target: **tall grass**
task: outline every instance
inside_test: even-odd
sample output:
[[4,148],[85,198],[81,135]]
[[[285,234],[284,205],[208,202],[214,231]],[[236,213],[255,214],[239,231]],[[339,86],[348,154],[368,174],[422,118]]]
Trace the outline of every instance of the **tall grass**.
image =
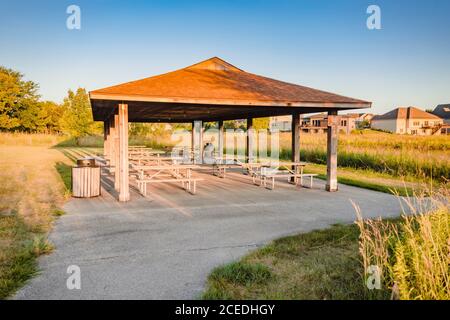
[[[338,154],[338,166],[359,169],[369,169],[377,172],[386,173],[397,177],[412,176],[417,178],[426,179],[432,178],[443,182],[450,178],[450,138],[446,136],[405,136],[369,131],[368,133],[344,135],[339,135]],[[326,164],[326,134],[301,134],[301,160],[321,164]],[[280,138],[280,158],[289,160],[291,156],[290,133],[281,133]]]
[[18,145],[35,146],[50,146],[55,145],[67,138],[60,135],[43,134],[33,133],[22,133],[20,132],[16,133],[0,132],[0,145],[5,145],[14,146]]
[[449,202],[450,196],[449,189],[444,186],[440,192],[431,198],[424,198],[420,196],[405,201],[407,206],[412,215],[403,215],[400,223],[392,223],[388,221],[376,220],[364,220],[358,207],[356,209],[358,217],[357,224],[360,230],[359,249],[363,262],[365,281],[372,271],[370,266],[377,266],[383,288],[379,291],[369,292],[375,297],[387,290],[391,292],[391,298],[398,299],[414,300],[419,299],[450,300],[450,211]]
[[[36,257],[51,251],[52,247],[48,242],[46,236],[52,225],[54,217],[63,213],[61,209],[64,199],[64,188],[54,168],[55,163],[67,161],[61,153],[44,145],[40,146],[16,145],[24,141],[19,141],[15,146],[4,145],[0,146],[0,282],[0,299],[6,298],[27,281],[37,270]],[[36,143],[43,143],[46,138],[44,140],[36,140]]]

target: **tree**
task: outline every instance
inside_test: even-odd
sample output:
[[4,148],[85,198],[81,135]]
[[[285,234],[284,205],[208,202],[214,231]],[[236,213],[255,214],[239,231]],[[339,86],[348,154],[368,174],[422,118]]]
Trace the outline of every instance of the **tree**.
[[269,128],[270,118],[266,117],[267,118],[254,118],[253,121],[253,126],[254,130],[268,129]]
[[93,121],[89,98],[84,88],[78,88],[75,94],[72,90],[68,90],[68,95],[64,100],[62,107],[64,111],[60,121],[60,125],[61,129],[64,133],[76,138],[82,137],[84,136],[102,133],[102,124]]
[[63,114],[63,107],[51,101],[44,101],[39,103],[39,112],[37,117],[36,122],[37,131],[41,132],[52,133],[56,133],[60,132],[60,122],[61,114]]
[[38,111],[38,103],[39,95],[37,94],[38,86],[37,84],[31,81],[27,81],[23,80],[23,75],[19,72],[0,66],[0,130],[19,130],[34,131],[35,125],[33,117],[35,116]]

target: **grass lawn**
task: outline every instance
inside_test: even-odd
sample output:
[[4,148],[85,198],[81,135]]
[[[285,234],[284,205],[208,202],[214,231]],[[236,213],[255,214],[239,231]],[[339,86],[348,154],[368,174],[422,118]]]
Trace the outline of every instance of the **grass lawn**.
[[55,168],[56,163],[66,163],[67,159],[61,153],[46,146],[12,146],[0,145],[0,152],[0,284],[0,299],[6,298],[21,286],[33,275],[37,272],[36,257],[42,254],[48,253],[52,250],[52,246],[47,240],[47,234],[51,228],[54,218],[62,214],[61,207],[64,201],[65,188]]
[[347,299],[389,299],[389,293],[383,290],[369,291],[365,288],[362,278],[363,269],[359,255],[358,248],[359,229],[355,224],[350,225],[335,225],[327,229],[278,239],[246,256],[239,261],[216,268],[208,277],[206,291],[202,294],[202,299]]
[[[394,177],[385,173],[378,173],[371,170],[356,169],[350,168],[344,168],[338,167],[338,182],[344,184],[381,192],[397,194],[401,196],[410,196],[415,192],[419,192],[424,189],[429,190],[431,185],[418,179],[414,179],[410,177],[404,178]],[[315,173],[319,174],[318,178],[321,179],[326,180],[326,165],[314,164],[308,164],[305,169],[305,172],[310,173]],[[436,190],[439,186],[439,184],[435,182],[431,184]]]

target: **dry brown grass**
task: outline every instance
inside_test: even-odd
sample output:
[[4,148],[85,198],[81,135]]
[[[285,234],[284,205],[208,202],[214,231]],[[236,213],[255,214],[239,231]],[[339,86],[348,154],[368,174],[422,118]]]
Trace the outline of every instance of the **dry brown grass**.
[[30,146],[48,146],[55,145],[60,142],[68,138],[61,135],[42,134],[32,133],[34,134],[24,133],[19,132],[17,133],[0,132],[0,145],[6,145],[15,146],[19,145]]
[[68,161],[59,151],[42,146],[17,146],[1,145],[0,150],[0,278],[0,298],[4,298],[25,282],[35,270],[34,258],[40,254],[48,252],[51,248],[46,239],[46,234],[50,230],[55,214],[59,212],[64,200],[64,186],[55,168],[55,163]]
[[[378,268],[383,289],[391,291],[392,298],[410,300],[446,300],[450,299],[450,209],[449,205],[450,193],[447,186],[443,186],[439,192],[435,193],[430,197],[417,196],[411,199],[404,199],[406,206],[411,214],[404,214],[399,223],[393,223],[379,219],[371,220],[363,220],[359,207],[355,206],[358,217],[357,224],[360,230],[359,249],[362,258],[365,276],[371,274],[371,266]],[[376,297],[377,291],[371,293]]]
[[[431,178],[442,181],[450,178],[450,138],[446,136],[422,136],[400,135],[369,131],[358,134],[339,134],[338,166],[359,169],[366,169],[389,174],[396,177],[406,177],[427,180]],[[326,163],[326,134],[301,134],[301,149],[303,160],[310,162],[322,164]],[[280,140],[281,156],[290,157],[291,140],[290,133],[280,133]]]

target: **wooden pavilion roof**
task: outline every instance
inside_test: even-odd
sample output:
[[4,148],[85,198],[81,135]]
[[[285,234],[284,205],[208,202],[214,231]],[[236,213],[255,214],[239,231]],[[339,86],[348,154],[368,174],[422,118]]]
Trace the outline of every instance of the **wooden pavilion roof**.
[[91,104],[95,121],[106,120],[119,103],[128,103],[129,122],[187,122],[197,120],[209,121],[241,119],[249,117],[259,117],[287,115],[295,111],[305,113],[364,108],[371,107],[371,102],[347,97],[307,87],[276,80],[246,72],[217,57],[207,60],[179,70],[147,78],[92,91],[90,93]]

